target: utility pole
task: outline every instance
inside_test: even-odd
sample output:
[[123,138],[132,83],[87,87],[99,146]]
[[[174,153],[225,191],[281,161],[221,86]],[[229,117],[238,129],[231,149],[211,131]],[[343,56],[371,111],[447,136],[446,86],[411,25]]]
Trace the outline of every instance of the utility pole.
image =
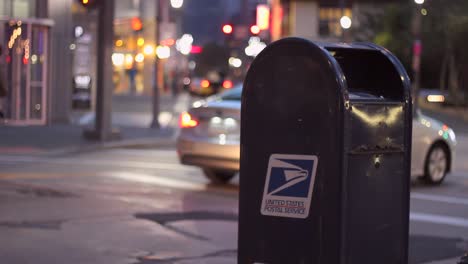
[[[151,128],[160,129],[161,127],[158,119],[160,111],[160,92],[158,84],[158,75],[160,70],[159,67],[160,60],[159,60],[158,56],[155,56],[154,75],[153,93],[152,98],[152,121],[150,125]],[[163,12],[162,10],[167,4],[167,0],[156,0],[156,15],[155,38],[155,49],[157,48],[160,42],[160,29],[162,20],[162,16]]]
[[100,1],[98,9],[99,14],[98,19],[97,70],[97,88],[96,99],[95,122],[95,126],[94,130],[84,130],[84,137],[87,138],[101,141],[105,141],[115,139],[119,137],[118,131],[113,131],[111,121],[112,97],[113,86],[112,73],[112,60],[114,29],[113,25],[114,15],[114,1]]
[[339,6],[341,15],[340,16],[341,35],[341,42],[345,42],[345,36],[346,30],[341,24],[341,20],[344,16],[345,15],[344,10],[344,0],[339,0]]
[[421,7],[425,0],[413,0],[416,4],[413,20],[413,38],[414,36],[413,49],[412,65],[413,75],[412,90],[413,102],[413,114],[418,108],[418,97],[420,86],[420,70],[422,46],[421,39],[422,16],[421,11]]

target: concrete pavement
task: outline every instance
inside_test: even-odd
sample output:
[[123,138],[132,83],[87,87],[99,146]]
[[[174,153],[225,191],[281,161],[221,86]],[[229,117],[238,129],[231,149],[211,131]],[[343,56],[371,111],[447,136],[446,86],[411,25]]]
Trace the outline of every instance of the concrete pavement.
[[[64,263],[94,263],[171,264],[204,263],[229,264],[236,263],[238,176],[231,184],[224,186],[211,186],[198,168],[179,165],[174,149],[140,149],[119,148],[100,150],[88,153],[72,153],[50,157],[0,155],[0,232],[6,236],[0,236],[0,263],[20,263],[34,259],[35,264]],[[468,196],[466,191],[468,187],[468,171],[460,170],[450,175],[442,186],[413,185],[411,198],[410,241],[410,264],[453,264],[468,249],[467,216]]]
[[[173,133],[155,134],[142,125],[146,121],[133,119],[146,111],[140,98],[135,98],[136,104],[122,105],[115,113],[124,130],[129,129],[123,141],[106,143],[111,149],[102,150],[100,145],[93,153],[64,151],[69,146],[83,150],[90,143],[81,138],[82,125],[73,125],[48,127],[0,128],[0,146],[11,146],[24,155],[6,155],[11,153],[0,153],[0,263],[72,263],[180,264],[195,263],[231,264],[236,263],[237,217],[237,188],[235,184],[222,187],[209,185],[199,169],[178,164],[175,151],[171,149],[128,149],[130,139],[142,145],[152,141],[173,139]],[[441,187],[419,185],[413,186],[410,244],[410,264],[454,264],[468,248],[467,217],[467,204],[468,168],[463,162]],[[459,132],[460,153],[457,157],[465,161],[468,157],[468,137]],[[124,127],[129,118],[135,127]],[[25,155],[42,153],[45,149],[49,155]],[[116,148],[120,142],[124,148]],[[35,147],[39,149],[37,153],[33,151]]]

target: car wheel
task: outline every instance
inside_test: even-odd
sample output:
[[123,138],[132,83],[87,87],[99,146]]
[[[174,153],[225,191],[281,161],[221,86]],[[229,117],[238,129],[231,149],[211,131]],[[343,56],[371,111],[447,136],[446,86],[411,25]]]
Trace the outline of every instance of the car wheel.
[[443,144],[437,143],[431,147],[427,155],[424,168],[424,175],[423,179],[427,182],[431,184],[440,184],[444,179],[446,175],[448,170],[449,160],[449,156],[447,148]]
[[224,184],[228,182],[235,176],[236,172],[234,171],[219,170],[213,169],[203,168],[203,171],[205,175],[211,182],[211,183],[218,184]]

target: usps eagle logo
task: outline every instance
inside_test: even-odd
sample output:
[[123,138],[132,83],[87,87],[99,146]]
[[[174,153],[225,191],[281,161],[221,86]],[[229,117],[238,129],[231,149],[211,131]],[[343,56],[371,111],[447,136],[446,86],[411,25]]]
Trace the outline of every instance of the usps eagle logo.
[[265,215],[270,215],[287,217],[302,218],[307,217],[313,190],[318,159],[315,155],[271,154],[269,161],[263,196],[261,213]]

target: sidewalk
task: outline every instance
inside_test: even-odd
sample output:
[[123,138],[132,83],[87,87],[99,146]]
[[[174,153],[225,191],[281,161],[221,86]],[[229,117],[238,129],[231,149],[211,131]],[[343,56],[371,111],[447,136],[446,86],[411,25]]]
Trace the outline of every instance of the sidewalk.
[[65,152],[72,152],[87,151],[100,148],[108,148],[130,146],[143,146],[147,147],[168,146],[173,146],[175,143],[175,128],[171,127],[162,128],[160,130],[148,128],[122,127],[118,127],[120,134],[120,139],[112,141],[102,142],[89,140],[83,137],[83,131],[88,127],[76,125],[53,125],[49,126],[30,126],[20,127],[4,126],[0,127],[0,154],[27,154],[32,155],[51,154]]
[[71,114],[71,124],[55,124],[47,126],[10,126],[0,125],[0,154],[26,154],[30,155],[57,154],[68,152],[87,151],[100,148],[110,148],[131,146],[138,147],[174,147],[177,133],[177,117],[181,112],[186,110],[190,103],[190,97],[186,94],[180,94],[176,99],[169,96],[161,96],[159,121],[162,129],[155,129],[149,128],[152,118],[151,109],[152,105],[151,98],[146,96],[113,96],[112,126],[120,131],[120,136],[118,140],[103,142],[89,140],[83,137],[83,130],[93,128],[95,119],[94,112],[76,112]]

